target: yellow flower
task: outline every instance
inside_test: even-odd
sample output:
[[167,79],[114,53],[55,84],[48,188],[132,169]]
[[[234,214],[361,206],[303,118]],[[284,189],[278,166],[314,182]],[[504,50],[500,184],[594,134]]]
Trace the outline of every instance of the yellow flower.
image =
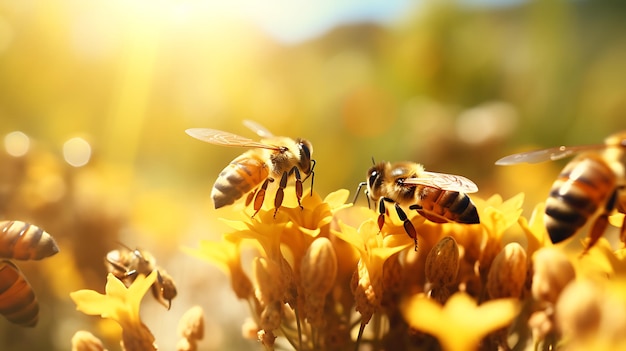
[[468,351],[477,350],[482,339],[488,334],[510,324],[519,311],[519,303],[517,299],[512,298],[491,300],[480,305],[471,297],[465,293],[459,292],[451,296],[444,306],[422,294],[415,295],[406,301],[402,307],[402,312],[406,321],[413,328],[437,337],[444,351]]
[[149,276],[138,275],[132,285],[128,288],[117,278],[113,274],[109,273],[107,277],[107,282],[104,295],[91,290],[81,290],[70,293],[70,296],[77,306],[77,310],[89,315],[99,315],[103,318],[109,318],[115,321],[122,327],[123,333],[123,343],[125,350],[146,350],[157,349],[154,345],[154,337],[145,325],[141,321],[139,313],[140,304],[143,297],[155,281],[157,276],[157,271],[153,271]]
[[[371,217],[362,223],[358,230],[339,221],[340,231],[332,231],[336,236],[352,245],[360,254],[360,259],[351,286],[355,298],[356,310],[362,314],[362,325],[366,325],[381,304],[383,291],[383,267],[386,260],[394,254],[413,244],[412,240],[405,235],[389,235],[379,234],[379,229],[375,219]],[[375,215],[373,211],[368,211]]]
[[548,234],[543,220],[545,211],[545,203],[541,202],[535,206],[529,220],[524,217],[519,216],[518,223],[527,238],[527,254],[530,258],[533,254],[533,253],[543,247],[551,246],[553,245]]
[[215,264],[230,275],[232,288],[238,298],[242,299],[246,299],[251,296],[253,289],[250,280],[244,271],[241,265],[240,242],[225,239],[220,242],[214,242],[206,240],[201,240],[199,249],[195,249],[183,247],[182,250],[191,255]]

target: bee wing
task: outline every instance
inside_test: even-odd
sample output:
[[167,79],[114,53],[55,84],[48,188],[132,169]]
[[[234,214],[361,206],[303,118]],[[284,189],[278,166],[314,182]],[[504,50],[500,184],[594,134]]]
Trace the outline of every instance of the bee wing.
[[279,148],[252,140],[248,138],[231,133],[219,130],[204,128],[190,128],[185,131],[188,135],[205,142],[217,145],[232,147],[262,148],[275,150]]
[[496,161],[495,165],[510,165],[522,163],[537,163],[547,161],[554,161],[585,151],[596,150],[606,148],[606,145],[602,144],[596,145],[574,146],[562,146],[556,147],[513,154],[502,158]]
[[403,184],[414,185],[422,185],[449,191],[453,191],[467,193],[473,193],[478,191],[477,185],[467,178],[457,175],[423,171],[421,173],[422,177],[408,178],[403,181]]
[[245,120],[244,119],[243,124],[262,138],[266,139],[269,138],[273,138],[275,135],[266,128],[260,124],[256,122],[249,120]]

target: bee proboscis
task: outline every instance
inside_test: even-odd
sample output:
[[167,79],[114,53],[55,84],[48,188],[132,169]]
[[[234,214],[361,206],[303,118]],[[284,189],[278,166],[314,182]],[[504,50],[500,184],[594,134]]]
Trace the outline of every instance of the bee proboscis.
[[20,326],[33,327],[37,324],[39,313],[39,305],[34,292],[23,274],[17,266],[10,261],[6,260],[0,260],[0,313],[9,321]]
[[157,266],[155,258],[148,252],[144,250],[135,249],[131,249],[122,245],[124,248],[113,250],[108,252],[105,258],[105,264],[109,272],[111,273],[128,287],[131,285],[139,274],[146,275],[150,274],[153,270],[157,270],[157,278],[151,288],[152,293],[155,299],[169,310],[171,306],[171,300],[175,298],[177,294],[176,287],[172,278],[164,270]]
[[211,195],[216,209],[231,204],[247,193],[246,206],[253,202],[254,217],[261,209],[269,183],[279,180],[278,187],[274,201],[274,217],[283,202],[285,188],[290,176],[294,176],[297,201],[301,209],[302,183],[311,175],[313,183],[315,161],[311,158],[313,149],[311,142],[300,138],[294,139],[286,137],[275,136],[265,128],[257,123],[244,120],[244,124],[263,139],[259,142],[245,137],[219,130],[204,128],[193,128],[185,130],[187,134],[202,141],[217,145],[232,147],[244,147],[250,149],[233,160],[222,170],[214,184]]
[[384,224],[384,216],[388,213],[385,203],[393,203],[398,216],[403,223],[405,231],[415,241],[415,251],[418,247],[416,229],[402,208],[403,206],[416,211],[422,216],[431,221],[437,223],[453,222],[469,224],[476,224],[480,222],[476,207],[466,193],[476,192],[478,188],[472,181],[462,176],[426,171],[422,165],[414,162],[399,162],[395,163],[381,162],[376,164],[367,171],[367,181],[359,184],[355,197],[355,201],[362,187],[367,186],[366,192],[369,204],[370,200],[378,205],[378,226],[381,231]]
[[20,221],[0,221],[0,257],[22,260],[39,260],[53,255],[60,251],[53,237],[42,229],[34,225]]
[[[584,250],[583,255],[591,248],[604,233],[609,223],[608,218],[614,209],[621,213],[626,213],[626,195],[623,190],[626,186],[626,132],[620,132],[607,137],[604,144],[573,146],[561,146],[509,155],[497,161],[496,165],[511,165],[521,163],[535,163],[552,160],[558,160],[569,156],[578,155],[565,166],[552,186],[546,204],[544,220],[547,231],[553,243],[559,243],[571,237],[593,218],[593,222],[589,234],[589,241]],[[626,241],[626,219],[621,226],[620,236],[622,241]]]

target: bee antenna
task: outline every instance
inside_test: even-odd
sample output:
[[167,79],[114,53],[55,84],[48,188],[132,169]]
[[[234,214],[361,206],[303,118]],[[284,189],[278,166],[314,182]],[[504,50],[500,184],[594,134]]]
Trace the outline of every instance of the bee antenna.
[[376,163],[373,155],[371,158],[373,166],[374,165],[376,165]]

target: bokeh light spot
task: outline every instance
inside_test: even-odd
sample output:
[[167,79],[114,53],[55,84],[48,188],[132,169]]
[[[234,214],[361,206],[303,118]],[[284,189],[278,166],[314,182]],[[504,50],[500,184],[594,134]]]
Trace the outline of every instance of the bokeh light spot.
[[63,150],[63,155],[66,162],[71,165],[75,167],[81,167],[85,165],[89,162],[91,155],[91,147],[89,143],[84,139],[79,137],[75,137],[70,139],[64,143]]
[[28,136],[24,133],[20,131],[15,131],[7,134],[4,139],[5,148],[8,154],[15,157],[20,157],[25,155],[28,151],[30,147],[30,140]]

